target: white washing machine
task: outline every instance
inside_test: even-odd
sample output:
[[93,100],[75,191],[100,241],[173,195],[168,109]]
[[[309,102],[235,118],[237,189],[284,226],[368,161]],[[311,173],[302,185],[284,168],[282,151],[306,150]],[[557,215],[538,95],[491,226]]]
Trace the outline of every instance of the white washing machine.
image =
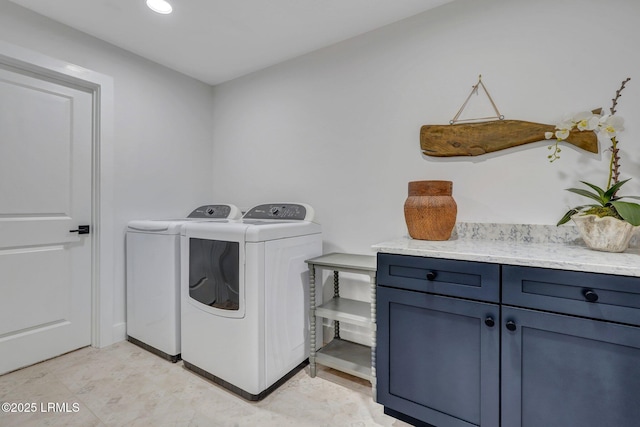
[[305,365],[308,359],[309,341],[308,269],[305,260],[322,254],[321,226],[313,221],[313,209],[305,204],[273,203],[257,206],[249,210],[239,222],[226,224],[206,223],[186,223],[182,230],[181,248],[182,268],[181,288],[182,294],[182,357],[185,367],[219,384],[249,400],[260,400]]
[[128,223],[126,241],[127,339],[132,342],[173,362],[180,360],[180,230],[183,224],[196,221],[226,222],[241,218],[240,210],[236,206],[227,204],[201,206],[190,213],[187,218],[166,220],[135,220]]

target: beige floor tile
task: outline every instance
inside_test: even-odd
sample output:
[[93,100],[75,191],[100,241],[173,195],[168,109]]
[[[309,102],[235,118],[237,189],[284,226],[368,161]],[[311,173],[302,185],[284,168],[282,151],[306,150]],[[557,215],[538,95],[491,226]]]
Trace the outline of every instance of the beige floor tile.
[[[382,406],[372,401],[370,383],[319,365],[316,378],[309,378],[308,366],[260,402],[249,402],[184,368],[182,363],[170,363],[128,342],[121,342],[103,349],[85,348],[59,357],[0,377],[0,402],[35,403],[38,411],[31,413],[0,413],[0,427],[42,426],[99,427],[139,426],[174,427],[366,427],[372,426],[401,427],[409,425],[383,414]],[[55,404],[49,411],[49,403]]]

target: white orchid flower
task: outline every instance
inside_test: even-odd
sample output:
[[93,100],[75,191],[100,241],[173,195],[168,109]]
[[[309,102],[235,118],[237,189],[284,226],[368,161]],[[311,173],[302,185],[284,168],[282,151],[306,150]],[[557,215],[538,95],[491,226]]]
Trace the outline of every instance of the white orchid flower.
[[603,114],[599,119],[599,128],[602,128],[606,126],[606,124],[610,118],[612,116],[609,114]]
[[598,127],[600,116],[594,114],[590,112],[581,112],[574,117],[574,122],[576,123],[576,127],[581,131],[586,131],[584,130],[590,131],[594,130]]
[[568,138],[572,130],[576,128],[580,131],[592,131],[596,132],[600,142],[605,143],[612,138],[616,136],[616,133],[623,130],[623,124],[624,120],[620,117],[611,115],[604,115],[602,116],[585,111],[577,114],[571,118],[566,118],[555,126],[555,132],[545,132],[545,139],[555,139],[558,141],[562,141]]
[[600,132],[609,139],[610,139],[616,136],[616,132],[624,130],[623,124],[624,122],[623,118],[616,116],[609,115],[605,115],[600,118],[599,122],[599,126]]
[[610,116],[609,123],[610,123],[614,126],[617,131],[621,131],[624,130],[624,120],[622,117],[618,116]]
[[565,120],[561,122],[556,125],[556,130],[553,135],[559,141],[566,139],[569,135],[571,130],[574,126],[574,121],[570,120]]
[[564,130],[566,129],[571,130],[575,125],[575,121],[574,123],[573,119],[566,119],[560,122],[556,125],[556,129],[560,130]]
[[598,132],[596,133],[597,139],[601,147],[605,147],[607,144],[611,146],[611,138],[607,132]]
[[616,130],[616,131],[620,131],[624,130],[624,120],[622,117],[610,115],[605,115],[600,120],[600,124],[603,125],[608,128],[612,128]]

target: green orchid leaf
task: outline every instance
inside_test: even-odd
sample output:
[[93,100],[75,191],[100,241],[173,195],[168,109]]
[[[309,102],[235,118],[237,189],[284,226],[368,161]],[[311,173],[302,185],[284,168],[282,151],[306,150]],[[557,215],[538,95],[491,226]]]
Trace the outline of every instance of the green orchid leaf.
[[596,191],[600,198],[604,198],[603,197],[605,194],[605,190],[597,186],[584,181],[579,181],[586,185],[590,187]]
[[630,180],[631,179],[626,179],[628,180],[621,181],[617,183],[610,188],[604,193],[604,197],[606,197],[608,202],[612,198],[614,194],[618,191],[621,186]]
[[619,199],[626,198],[630,198],[640,200],[640,196],[622,196],[620,197],[619,198]]
[[558,222],[556,225],[559,226],[564,224],[568,222],[574,214],[578,213],[578,210],[576,209],[572,209],[567,212],[564,215]]
[[585,197],[590,198],[596,201],[601,205],[604,206],[609,200],[610,199],[604,200],[598,195],[587,190],[583,189],[572,188],[568,188],[567,191],[575,193]]
[[615,201],[611,203],[623,219],[631,224],[631,225],[636,226],[640,225],[640,204],[627,202]]
[[571,216],[578,213],[587,208],[596,208],[600,207],[600,205],[592,204],[587,204],[589,205],[584,205],[578,206],[572,209],[565,213],[565,214],[561,219],[556,225],[558,226],[564,224],[570,220]]

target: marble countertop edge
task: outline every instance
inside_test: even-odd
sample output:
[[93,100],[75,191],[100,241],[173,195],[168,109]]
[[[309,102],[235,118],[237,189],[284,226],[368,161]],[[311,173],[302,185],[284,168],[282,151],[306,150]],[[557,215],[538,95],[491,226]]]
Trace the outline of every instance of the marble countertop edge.
[[640,277],[640,247],[631,247],[622,253],[614,253],[602,252],[589,249],[581,242],[555,242],[533,243],[518,241],[505,241],[474,239],[456,239],[445,241],[432,241],[416,240],[406,236],[399,239],[380,243],[373,245],[372,249],[377,252],[483,262],[568,270]]

